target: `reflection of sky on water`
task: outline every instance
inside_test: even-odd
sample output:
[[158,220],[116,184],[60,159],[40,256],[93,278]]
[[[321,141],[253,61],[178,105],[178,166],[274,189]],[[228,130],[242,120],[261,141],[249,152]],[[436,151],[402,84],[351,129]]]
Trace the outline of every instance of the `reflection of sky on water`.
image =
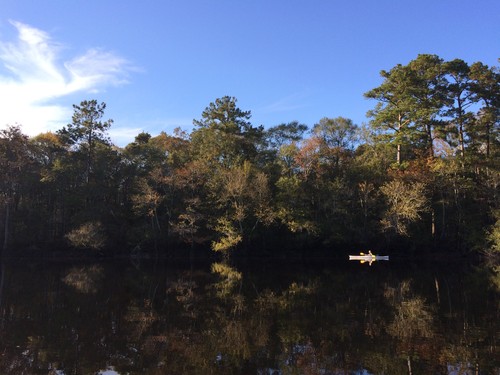
[[[111,367],[105,370],[102,370],[97,373],[99,375],[119,375],[121,374],[117,372]],[[66,375],[66,373],[62,370],[56,370],[56,374],[59,375]]]
[[101,371],[97,374],[100,375],[121,375],[112,368],[110,368],[103,371]]
[[476,373],[473,369],[473,366],[469,364],[465,365],[461,364],[456,364],[458,365],[448,365],[447,368],[447,374],[450,375],[472,375]]
[[[269,369],[260,370],[258,371],[258,375],[281,375],[283,374],[281,370],[273,369],[267,368]],[[359,370],[354,372],[351,372],[352,375],[373,375],[373,374],[364,369],[363,370]],[[338,374],[334,372],[329,372],[325,370],[324,374],[328,374],[335,375]],[[346,371],[343,371],[338,373],[340,375],[344,375]]]

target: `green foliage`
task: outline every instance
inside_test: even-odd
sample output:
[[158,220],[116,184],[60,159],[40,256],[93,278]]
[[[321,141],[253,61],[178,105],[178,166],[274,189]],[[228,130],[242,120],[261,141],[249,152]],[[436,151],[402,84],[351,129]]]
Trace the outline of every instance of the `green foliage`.
[[315,124],[312,131],[314,135],[322,139],[326,147],[333,149],[353,150],[358,138],[357,130],[357,126],[349,119],[341,117],[335,118],[322,118],[319,123]]
[[28,140],[28,136],[23,135],[19,126],[10,126],[5,129],[0,129],[0,204],[3,210],[3,227],[1,233],[3,236],[3,250],[8,250],[10,243],[10,238],[12,231],[12,225],[14,221],[14,215],[21,199],[25,195],[32,184],[36,184],[36,179],[32,181],[32,176],[35,172],[34,168],[35,164],[32,159],[32,148]]
[[249,121],[251,115],[250,111],[244,111],[236,106],[237,101],[235,97],[224,96],[211,103],[202,113],[202,119],[193,121],[196,128],[191,135],[194,150],[198,158],[204,160],[214,165],[219,164],[226,166],[230,166],[235,164],[239,164],[246,160],[252,160],[256,157],[258,148],[262,141],[263,133],[263,127],[253,127]]
[[378,101],[375,109],[368,112],[368,117],[372,118],[372,126],[389,132],[391,138],[398,146],[398,152],[396,158],[399,163],[402,159],[401,152],[401,147],[409,142],[412,111],[412,104],[410,91],[411,85],[411,79],[409,69],[399,64],[389,71],[381,71],[380,75],[385,79],[382,85],[377,88],[371,90],[364,94],[366,98],[374,99]]
[[5,129],[0,129],[0,168],[1,174],[0,189],[0,193],[7,197],[13,196],[22,186],[22,179],[29,174],[30,168],[33,164],[31,146],[28,137],[22,133],[19,126],[10,126]]
[[304,134],[308,129],[307,125],[298,123],[297,121],[292,121],[294,122],[279,124],[281,125],[274,126],[266,130],[264,136],[269,146],[274,150],[279,150],[282,146],[290,144],[302,140]]
[[98,104],[96,100],[84,100],[78,105],[73,105],[74,113],[72,117],[72,122],[58,132],[62,139],[70,145],[78,145],[85,144],[91,149],[94,142],[99,142],[108,143],[109,141],[106,133],[113,122],[111,119],[101,123],[100,119],[104,116],[104,110],[107,108],[105,103]]
[[[464,253],[489,241],[497,253],[497,223],[490,213],[499,207],[500,101],[500,73],[498,67],[489,67],[479,62],[470,65],[459,59],[445,61],[436,55],[422,54],[409,62],[381,72],[382,84],[364,94],[376,102],[369,114],[370,124],[360,127],[345,117],[322,118],[308,131],[307,125],[294,121],[267,128],[251,125],[251,111],[240,110],[235,97],[225,96],[217,99],[205,108],[191,133],[177,129],[170,135],[164,132],[154,136],[143,131],[123,149],[111,145],[107,136],[112,120],[103,121],[106,104],[91,100],[73,106],[72,122],[56,133],[46,133],[30,139],[14,126],[0,132],[0,219],[3,248],[11,241],[17,244],[57,243],[68,233],[75,246],[102,248],[109,244],[129,248],[153,246],[158,256],[177,251],[178,244],[188,244],[193,252],[198,244],[228,255],[235,248],[258,252],[260,247],[312,243],[331,248],[379,244],[388,239],[439,249],[446,247]],[[93,233],[107,233],[106,241],[93,237]],[[87,223],[101,223],[98,229]],[[381,236],[381,230],[394,236]]]
[[316,234],[318,230],[317,225],[312,221],[308,211],[308,201],[301,179],[297,175],[283,176],[275,183],[278,190],[277,197],[277,215],[280,220],[292,233],[303,232],[310,234]]
[[106,107],[105,103],[98,104],[96,100],[86,100],[77,105],[73,105],[74,111],[71,123],[61,129],[58,134],[61,138],[68,146],[75,147],[81,153],[86,164],[85,178],[88,184],[94,171],[94,165],[96,154],[96,149],[98,144],[109,145],[109,140],[107,136],[107,131],[114,121],[108,120],[102,123],[101,119],[104,115],[104,111]]
[[496,210],[494,213],[495,222],[491,227],[488,232],[487,237],[488,243],[489,241],[490,248],[488,252],[490,252],[494,254],[500,254],[500,210]]

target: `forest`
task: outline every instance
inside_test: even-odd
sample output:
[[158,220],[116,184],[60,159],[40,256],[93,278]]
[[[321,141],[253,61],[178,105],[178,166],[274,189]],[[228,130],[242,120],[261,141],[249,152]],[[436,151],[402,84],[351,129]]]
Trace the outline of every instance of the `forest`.
[[3,255],[64,253],[65,251],[103,256],[129,255],[166,257],[216,253],[252,256],[303,256],[319,254],[337,255],[368,248],[409,256],[417,254],[500,254],[500,68],[478,62],[469,64],[460,59],[446,61],[435,55],[421,54],[407,64],[381,71],[381,84],[363,95],[374,104],[362,126],[345,117],[321,118],[312,127],[295,121],[267,127],[251,124],[251,111],[239,108],[235,97],[223,96],[210,103],[193,122],[193,130],[189,133],[179,128],[171,134],[152,135],[143,131],[126,147],[113,146],[107,133],[114,121],[106,118],[106,104],[87,99],[75,106],[71,122],[60,130],[27,137],[19,125],[10,125],[0,131],[0,245]]

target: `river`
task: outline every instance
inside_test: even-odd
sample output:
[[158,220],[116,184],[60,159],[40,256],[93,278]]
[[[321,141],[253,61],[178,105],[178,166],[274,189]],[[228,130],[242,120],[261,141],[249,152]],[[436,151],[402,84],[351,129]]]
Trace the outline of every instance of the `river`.
[[498,276],[491,269],[457,263],[452,264],[377,262],[371,265],[344,260],[319,263],[258,262],[234,264],[224,262],[191,264],[187,263],[130,261],[82,262],[8,262],[2,265],[0,289],[0,374],[89,374],[112,375],[139,374],[247,374],[272,375],[299,374],[343,374],[358,375],[381,374],[500,374],[500,300]]

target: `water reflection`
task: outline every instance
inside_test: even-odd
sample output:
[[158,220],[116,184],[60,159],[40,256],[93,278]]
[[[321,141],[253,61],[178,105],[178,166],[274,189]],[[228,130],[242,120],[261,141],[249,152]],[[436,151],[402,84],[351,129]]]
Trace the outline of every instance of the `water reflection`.
[[435,350],[435,337],[436,335],[433,322],[434,315],[430,307],[421,296],[416,296],[412,295],[412,289],[409,282],[403,281],[395,288],[386,287],[384,295],[394,310],[394,317],[391,322],[387,327],[387,333],[395,338],[397,343],[397,351],[399,355],[406,356],[408,370],[408,374],[412,374],[412,358],[429,358]]
[[86,293],[95,294],[100,284],[100,280],[102,279],[104,270],[102,266],[97,265],[93,265],[89,266],[75,267],[71,268],[63,279],[62,278],[63,282],[81,292]]
[[0,374],[9,374],[198,374],[498,374],[500,370],[500,333],[499,294],[495,286],[496,274],[482,269],[408,267],[392,263],[365,268],[346,263],[341,265],[301,266],[274,264],[236,266],[225,263],[188,267],[156,263],[136,267],[126,264],[64,265],[59,264],[3,265],[0,289]]

